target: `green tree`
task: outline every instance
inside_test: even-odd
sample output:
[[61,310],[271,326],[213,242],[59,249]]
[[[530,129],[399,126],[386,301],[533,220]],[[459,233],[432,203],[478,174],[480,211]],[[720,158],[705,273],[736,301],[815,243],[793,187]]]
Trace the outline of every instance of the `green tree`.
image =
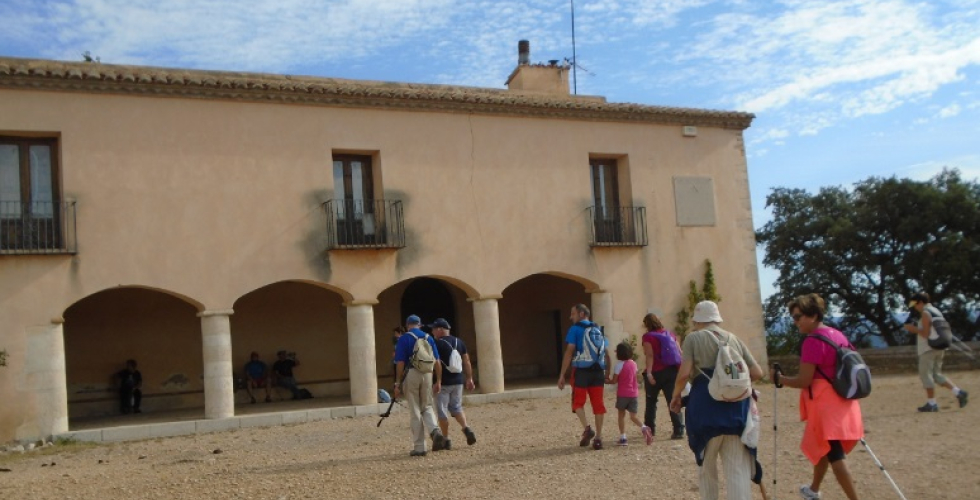
[[872,178],[859,182],[850,190],[839,187],[823,187],[815,195],[799,189],[775,188],[766,199],[774,217],[756,233],[758,243],[765,246],[764,264],[778,270],[777,291],[765,304],[767,331],[772,332],[787,324],[785,306],[791,298],[804,293],[818,292],[827,300],[832,312],[840,317],[838,326],[858,343],[865,344],[873,337],[880,337],[890,345],[910,344],[914,338],[905,332],[895,314],[906,310],[905,299],[918,290],[928,292],[962,338],[973,338],[977,328],[970,318],[980,299],[980,184],[963,180],[957,170],[944,170],[928,181],[892,178]]
[[681,339],[690,331],[691,324],[690,323],[691,316],[696,305],[700,302],[706,300],[710,300],[717,303],[721,301],[721,296],[717,293],[717,289],[714,278],[712,265],[710,260],[705,260],[706,269],[703,279],[703,285],[699,291],[697,284],[693,279],[689,283],[689,289],[687,297],[688,302],[686,306],[679,311],[676,317],[676,325],[674,330]]

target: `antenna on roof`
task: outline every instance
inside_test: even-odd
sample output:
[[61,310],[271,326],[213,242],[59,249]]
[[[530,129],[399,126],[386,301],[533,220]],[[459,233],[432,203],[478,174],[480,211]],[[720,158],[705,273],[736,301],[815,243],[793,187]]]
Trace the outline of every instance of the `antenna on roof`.
[[571,66],[582,69],[588,76],[596,76],[594,72],[592,72],[585,67],[581,65],[577,64],[573,61],[566,57],[564,60],[564,64],[567,66]]
[[573,84],[574,94],[577,95],[577,68],[578,68],[576,51],[575,32],[574,0],[570,0],[571,14],[572,43],[573,54],[571,63],[573,67]]

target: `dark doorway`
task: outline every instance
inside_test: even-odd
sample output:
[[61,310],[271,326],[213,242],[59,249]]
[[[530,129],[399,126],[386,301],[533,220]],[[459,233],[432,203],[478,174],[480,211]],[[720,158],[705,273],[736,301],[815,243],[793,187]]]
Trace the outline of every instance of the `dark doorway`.
[[565,347],[565,333],[562,328],[562,310],[558,309],[553,312],[553,318],[555,335],[556,357],[556,366],[560,367],[562,364]]
[[414,314],[419,316],[423,323],[423,331],[430,332],[428,325],[438,318],[444,318],[453,326],[457,326],[455,305],[452,295],[449,290],[441,281],[430,278],[418,278],[410,283],[403,294],[401,302],[401,316],[402,322],[409,315]]

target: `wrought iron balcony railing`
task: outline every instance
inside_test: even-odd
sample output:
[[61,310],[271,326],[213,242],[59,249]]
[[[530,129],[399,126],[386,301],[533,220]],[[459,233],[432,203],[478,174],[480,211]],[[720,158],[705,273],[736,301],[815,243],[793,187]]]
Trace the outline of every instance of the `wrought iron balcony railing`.
[[327,249],[362,249],[405,248],[405,232],[402,203],[394,200],[349,200],[333,199],[323,204],[327,219]]
[[648,246],[648,239],[646,226],[645,207],[635,207],[631,206],[617,207],[589,206],[591,234],[590,246],[599,247],[618,246],[622,247],[633,246]]
[[74,201],[62,202],[38,202],[0,201],[0,254],[75,254],[77,250],[76,225],[76,207]]

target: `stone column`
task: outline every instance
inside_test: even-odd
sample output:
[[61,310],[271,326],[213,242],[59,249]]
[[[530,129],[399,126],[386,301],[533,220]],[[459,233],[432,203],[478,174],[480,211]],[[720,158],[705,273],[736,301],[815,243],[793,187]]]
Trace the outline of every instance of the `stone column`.
[[[68,412],[65,352],[64,348],[63,327],[64,319],[59,317],[51,320],[49,324],[31,327],[27,331],[28,336],[25,363],[25,372],[27,384],[35,399],[35,417],[32,422],[26,424],[17,429],[16,435],[17,439],[47,439],[54,435],[68,432]],[[4,404],[18,404],[14,401],[8,401]]]
[[590,290],[591,300],[591,319],[595,322],[607,328],[613,323],[612,298],[611,293],[601,290]]
[[472,299],[475,323],[478,359],[479,385],[483,393],[499,393],[504,391],[504,374],[500,336],[498,301],[502,296],[484,296],[476,299]]
[[230,320],[233,310],[208,310],[197,314],[201,319],[202,333],[204,390],[205,402],[205,419],[212,419],[226,418],[234,416],[234,390]]
[[355,405],[366,405],[378,403],[377,359],[373,313],[373,306],[377,301],[355,301],[347,304],[348,342],[348,352],[351,402]]

